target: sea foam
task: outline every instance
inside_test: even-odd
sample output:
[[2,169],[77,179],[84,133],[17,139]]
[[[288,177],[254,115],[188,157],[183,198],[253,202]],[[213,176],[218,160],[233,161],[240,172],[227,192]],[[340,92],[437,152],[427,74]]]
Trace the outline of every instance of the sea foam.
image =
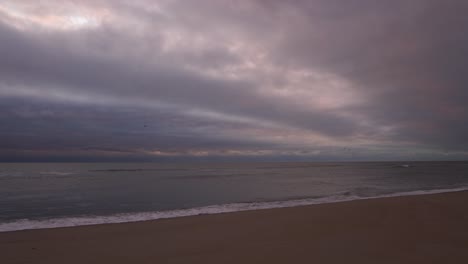
[[42,229],[79,226],[104,224],[134,222],[171,218],[211,214],[215,214],[246,211],[280,208],[304,206],[308,205],[332,203],[359,200],[371,199],[388,197],[409,196],[443,193],[462,191],[468,190],[468,186],[450,189],[441,189],[425,190],[402,192],[369,197],[362,197],[354,195],[344,194],[339,194],[332,196],[323,197],[281,201],[241,203],[235,203],[219,205],[206,206],[194,208],[176,210],[147,212],[119,214],[104,216],[93,216],[71,217],[58,218],[39,220],[22,219],[11,222],[0,223],[0,232],[34,229]]

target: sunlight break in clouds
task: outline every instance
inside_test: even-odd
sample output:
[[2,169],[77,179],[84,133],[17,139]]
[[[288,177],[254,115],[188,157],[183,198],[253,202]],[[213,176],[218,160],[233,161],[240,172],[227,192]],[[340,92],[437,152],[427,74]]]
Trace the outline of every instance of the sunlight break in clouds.
[[[34,5],[28,5],[28,3],[24,1],[18,1],[18,3],[12,3],[0,4],[0,12],[7,16],[6,22],[20,29],[26,30],[38,27],[49,30],[75,30],[98,27],[103,21],[109,18],[109,12],[104,9],[94,9],[72,3],[52,3],[49,5],[44,1],[39,1]],[[60,5],[59,9],[56,5]]]

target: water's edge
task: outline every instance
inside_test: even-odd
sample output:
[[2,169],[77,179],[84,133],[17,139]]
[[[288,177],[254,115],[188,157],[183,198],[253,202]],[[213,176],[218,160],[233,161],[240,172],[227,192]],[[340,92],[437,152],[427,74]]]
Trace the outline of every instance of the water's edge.
[[94,216],[72,217],[57,218],[42,220],[35,220],[23,219],[10,222],[0,223],[0,232],[16,231],[34,229],[43,229],[92,225],[119,223],[136,222],[170,218],[174,218],[207,214],[215,214],[268,209],[304,206],[318,204],[323,204],[380,198],[393,197],[423,195],[464,191],[468,191],[468,186],[463,187],[448,189],[442,189],[424,190],[403,192],[367,197],[362,197],[354,195],[348,195],[342,194],[318,198],[312,198],[293,200],[265,202],[237,203],[215,205],[193,208],[176,210],[132,213],[119,214],[104,216]]

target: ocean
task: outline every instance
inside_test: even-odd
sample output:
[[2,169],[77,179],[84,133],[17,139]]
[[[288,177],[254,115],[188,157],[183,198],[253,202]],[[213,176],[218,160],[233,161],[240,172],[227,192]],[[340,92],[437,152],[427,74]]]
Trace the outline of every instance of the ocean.
[[380,197],[445,192],[468,189],[468,162],[335,162],[325,163],[303,162],[277,162],[273,163],[175,163],[171,164],[153,163],[0,163],[0,231],[11,231],[16,230],[137,221],[194,215],[285,207]]

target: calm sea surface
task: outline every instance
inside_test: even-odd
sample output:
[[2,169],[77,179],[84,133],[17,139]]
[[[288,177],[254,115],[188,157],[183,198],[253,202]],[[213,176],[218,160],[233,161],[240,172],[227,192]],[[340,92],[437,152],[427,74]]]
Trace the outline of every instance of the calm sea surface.
[[[282,201],[295,201],[299,205],[303,200],[324,202],[345,199],[357,199],[365,197],[374,197],[409,192],[448,189],[468,188],[468,162],[370,162],[368,163],[213,163],[171,164],[145,163],[0,163],[0,230],[9,230],[66,225],[67,220],[74,219],[73,225],[81,224],[102,223],[91,219],[113,216],[126,216],[129,220],[144,220],[144,218],[131,218],[132,213],[141,216],[145,213],[178,211],[180,216],[185,214],[183,209],[208,207],[212,212],[230,205],[235,204],[230,210],[264,204],[274,207]],[[51,222],[55,221],[56,225],[46,225]],[[81,222],[75,219],[87,219]],[[190,214],[196,214],[193,209]]]

